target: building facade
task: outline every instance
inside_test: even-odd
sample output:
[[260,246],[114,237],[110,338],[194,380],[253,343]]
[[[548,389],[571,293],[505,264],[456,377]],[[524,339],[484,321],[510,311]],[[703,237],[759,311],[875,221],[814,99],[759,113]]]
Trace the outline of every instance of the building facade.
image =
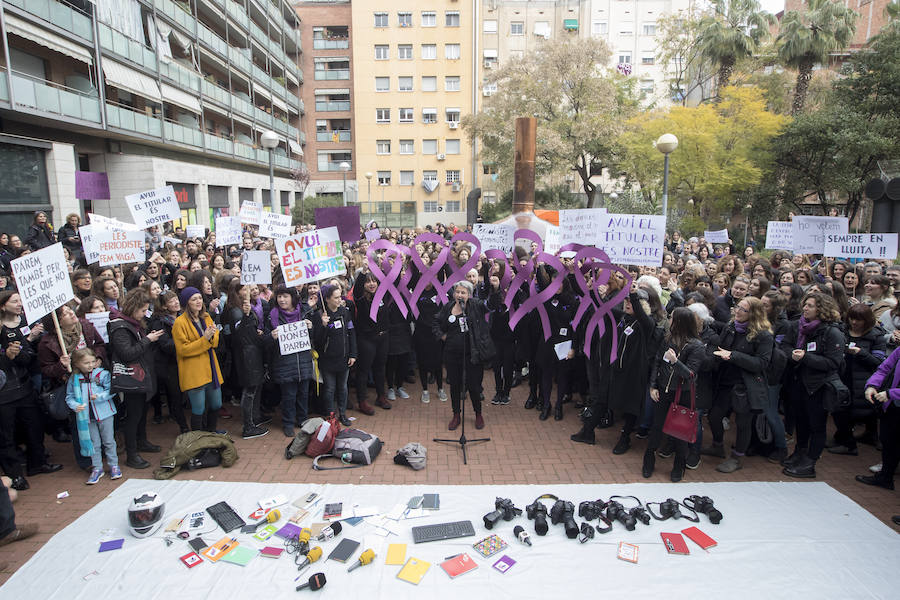
[[[131,221],[122,196],[172,184],[182,207],[182,220],[175,225],[198,224],[214,226],[214,216],[236,214],[242,200],[258,200],[270,207],[269,158],[274,165],[274,209],[290,210],[298,190],[292,174],[301,170],[305,137],[301,124],[305,109],[300,93],[303,79],[299,22],[288,0],[6,0],[0,3],[0,34],[3,40],[3,69],[0,78],[0,178],[0,215],[7,231],[21,231],[35,209],[51,211],[53,223],[60,226],[66,214],[94,212]],[[263,131],[275,131],[280,143],[271,153],[259,142]]]

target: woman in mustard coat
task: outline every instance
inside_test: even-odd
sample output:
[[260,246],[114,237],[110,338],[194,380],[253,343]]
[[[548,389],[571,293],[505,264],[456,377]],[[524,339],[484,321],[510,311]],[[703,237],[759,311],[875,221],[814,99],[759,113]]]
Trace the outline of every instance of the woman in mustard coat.
[[187,395],[191,405],[191,430],[202,429],[204,412],[207,411],[206,430],[216,432],[218,412],[222,405],[221,387],[223,380],[215,351],[219,341],[219,332],[211,317],[204,309],[203,296],[197,288],[187,287],[179,294],[184,311],[175,321],[172,328],[172,335],[175,345],[180,387]]

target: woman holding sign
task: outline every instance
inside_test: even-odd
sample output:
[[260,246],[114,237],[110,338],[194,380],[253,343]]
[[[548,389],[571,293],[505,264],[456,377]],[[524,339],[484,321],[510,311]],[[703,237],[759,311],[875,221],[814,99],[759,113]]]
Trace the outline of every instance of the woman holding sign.
[[341,286],[328,284],[322,287],[321,294],[324,301],[324,310],[315,312],[311,318],[313,325],[313,344],[319,355],[318,363],[323,381],[322,399],[329,412],[334,411],[336,406],[341,424],[346,427],[352,425],[346,415],[348,391],[347,384],[349,370],[356,361],[357,351],[356,333],[350,312],[342,303]]
[[279,385],[281,393],[281,404],[283,433],[287,437],[294,437],[294,427],[300,425],[307,417],[309,389],[309,383],[314,377],[311,353],[310,348],[282,355],[279,339],[279,328],[294,323],[300,323],[310,329],[313,323],[304,319],[303,308],[299,301],[299,295],[296,289],[280,286],[275,291],[275,301],[265,327],[274,341],[274,348],[271,354],[270,367],[270,375],[273,382]]

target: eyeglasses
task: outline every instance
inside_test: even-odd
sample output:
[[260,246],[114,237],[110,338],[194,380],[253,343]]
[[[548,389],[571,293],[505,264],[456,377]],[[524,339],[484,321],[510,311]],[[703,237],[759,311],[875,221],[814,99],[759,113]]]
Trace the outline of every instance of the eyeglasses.
[[744,306],[738,305],[736,308],[736,312],[749,312],[749,309],[742,307]]

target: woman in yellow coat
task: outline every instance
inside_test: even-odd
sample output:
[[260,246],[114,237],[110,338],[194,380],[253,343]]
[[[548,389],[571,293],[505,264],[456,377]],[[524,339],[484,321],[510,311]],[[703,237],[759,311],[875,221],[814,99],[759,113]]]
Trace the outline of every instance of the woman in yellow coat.
[[187,287],[180,294],[181,305],[185,307],[184,312],[176,318],[172,330],[172,335],[175,345],[180,387],[187,395],[191,405],[191,430],[203,429],[203,414],[207,411],[206,430],[216,432],[218,412],[222,405],[221,387],[223,380],[215,351],[219,341],[219,332],[212,319],[204,309],[203,296],[197,288]]

